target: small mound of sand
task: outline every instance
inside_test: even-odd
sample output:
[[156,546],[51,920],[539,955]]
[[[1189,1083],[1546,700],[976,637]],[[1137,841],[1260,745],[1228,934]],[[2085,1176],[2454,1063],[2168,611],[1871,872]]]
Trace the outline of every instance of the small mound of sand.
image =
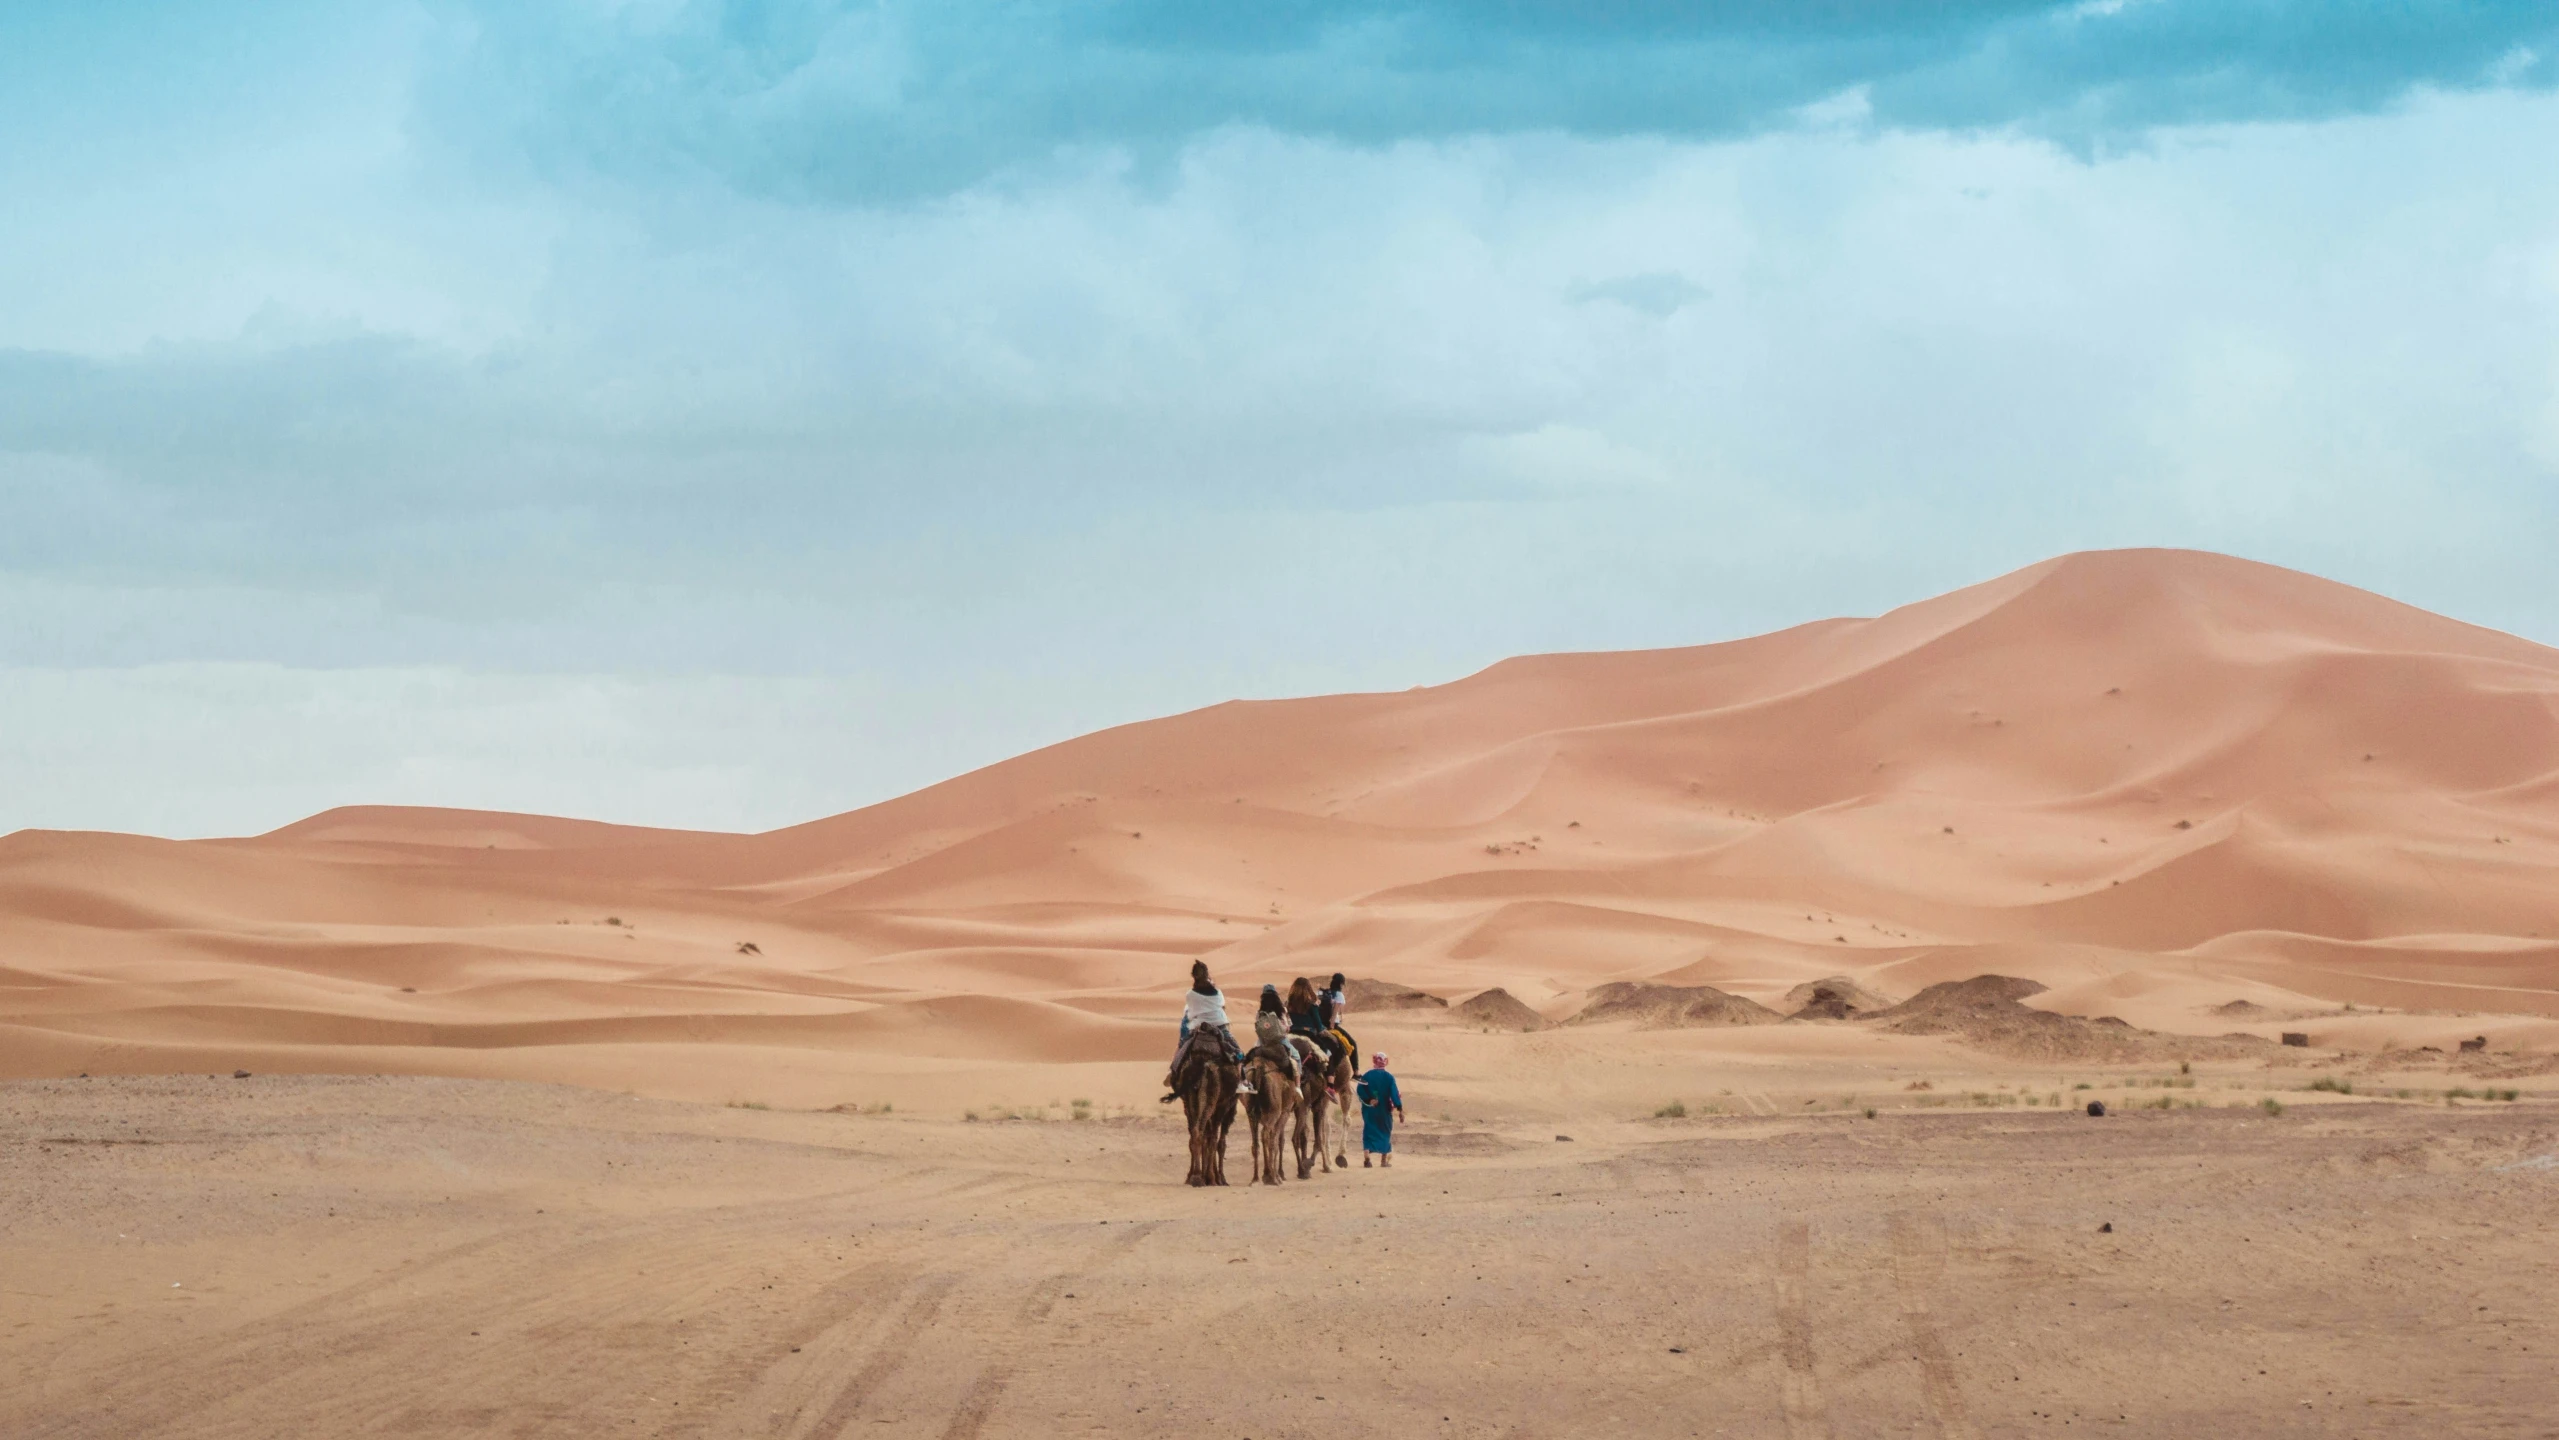
[[1683,987],[1637,982],[1612,982],[1590,990],[1588,1002],[1568,1023],[1579,1024],[1632,1019],[1644,1028],[1696,1028],[1777,1023],[1783,1018],[1776,1012],[1749,1000],[1707,986]]
[[1548,1023],[1544,1017],[1502,988],[1496,987],[1482,992],[1450,1008],[1450,1013],[1471,1023],[1504,1030],[1529,1031],[1545,1028]]
[[1807,1020],[1842,1020],[1887,1009],[1893,1002],[1846,977],[1830,977],[1796,986],[1784,998],[1783,1007],[1789,1018]]
[[2271,1018],[2277,1015],[2276,1011],[2244,999],[2237,999],[2212,1008],[2212,1013],[2224,1017],[2253,1020]]
[[1347,978],[1344,989],[1345,1000],[1351,1013],[1391,1011],[1446,1009],[1449,1003],[1443,998],[1394,982],[1374,979]]
[[1866,1017],[1872,1024],[1904,1034],[1947,1034],[1970,1046],[2018,1058],[2120,1061],[2195,1058],[2230,1058],[2264,1049],[2266,1042],[2251,1037],[2211,1039],[2167,1035],[2141,1030],[2116,1017],[2082,1018],[2033,1009],[2020,1002],[2048,988],[2030,979],[1983,974],[1970,979],[1928,986],[1906,1002]]

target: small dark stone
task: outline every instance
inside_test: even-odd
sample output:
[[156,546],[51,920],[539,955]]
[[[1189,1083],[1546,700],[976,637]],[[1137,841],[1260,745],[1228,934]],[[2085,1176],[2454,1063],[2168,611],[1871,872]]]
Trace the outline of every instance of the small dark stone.
[[1554,1139],[1559,1142],[1570,1142],[1574,1139],[1569,1135],[1563,1134],[1557,1134]]
[[2460,1041],[2458,1049],[2462,1052],[2484,1052],[2487,1047],[2487,1039],[2484,1035]]
[[251,1072],[244,1069],[238,1069],[233,1072],[232,1078],[237,1079],[243,1079],[250,1078]]
[[2086,1106],[2086,1114],[2092,1117],[2103,1117],[2106,1113],[2106,1108],[2103,1101],[2092,1101]]
[[1674,1354],[1682,1354],[1686,1353],[1685,1347],[1675,1347],[1669,1347],[1669,1353]]
[[2303,1032],[2281,1032],[2281,1044],[2286,1047],[2307,1048],[2309,1044],[2309,1036]]
[[2114,1228],[2110,1222],[2104,1222],[2098,1227],[2099,1233],[2109,1234],[2113,1233]]

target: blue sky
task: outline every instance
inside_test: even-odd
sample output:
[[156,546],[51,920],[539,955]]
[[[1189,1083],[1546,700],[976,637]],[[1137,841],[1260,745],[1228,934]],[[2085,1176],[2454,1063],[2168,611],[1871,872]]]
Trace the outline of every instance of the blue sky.
[[843,809],[1090,728],[1228,698],[1441,681],[1521,651],[1694,643],[1903,602],[2072,548],[2192,544],[2299,566],[2559,642],[2559,184],[2559,11],[2547,5],[2208,2],[1280,4],[17,4],[0,16],[0,823],[230,834],[359,799],[527,808],[657,823],[764,827]]

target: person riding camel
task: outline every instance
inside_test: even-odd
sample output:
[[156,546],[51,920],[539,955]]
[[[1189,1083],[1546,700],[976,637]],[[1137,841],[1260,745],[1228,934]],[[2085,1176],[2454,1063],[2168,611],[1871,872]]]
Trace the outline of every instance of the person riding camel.
[[1289,1024],[1276,985],[1265,984],[1262,988],[1255,1024],[1257,1040],[1256,1053],[1266,1053],[1288,1064],[1293,1083],[1302,1076],[1294,1045],[1288,1044]]
[[[1216,1038],[1228,1062],[1241,1062],[1244,1053],[1232,1033],[1222,993],[1215,985],[1203,960],[1194,960],[1191,969],[1191,986],[1186,994],[1173,1068],[1165,1083],[1169,1089],[1176,1085],[1182,1055],[1196,1029],[1205,1028]],[[1249,1082],[1239,1082],[1238,1094],[1253,1094]],[[1160,1097],[1162,1103],[1172,1103],[1179,1098],[1178,1093]]]
[[1356,1040],[1340,1022],[1340,1017],[1347,1007],[1345,975],[1337,971],[1331,978],[1329,986],[1318,993],[1318,1000],[1324,1025],[1345,1051],[1355,1057],[1359,1054]]
[[1345,1058],[1348,1052],[1331,1034],[1311,981],[1303,976],[1293,981],[1288,997],[1286,1008],[1291,1032],[1305,1037],[1318,1046],[1326,1058],[1328,1066]]

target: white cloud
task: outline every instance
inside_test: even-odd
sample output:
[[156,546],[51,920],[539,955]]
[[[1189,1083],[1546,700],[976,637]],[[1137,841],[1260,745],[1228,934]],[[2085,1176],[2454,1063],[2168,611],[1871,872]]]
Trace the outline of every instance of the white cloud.
[[[2199,543],[2299,565],[2554,640],[2559,611],[2534,539],[2559,532],[2558,194],[2541,180],[2559,99],[2433,99],[2386,118],[2168,134],[2145,153],[2092,165],[2019,137],[1796,132],[1725,145],[1516,136],[1355,147],[1238,127],[1199,137],[1159,167],[1106,152],[927,203],[864,208],[751,199],[701,179],[646,190],[455,167],[429,140],[377,134],[98,191],[1,241],[0,310],[0,346],[91,358],[0,391],[0,777],[13,822],[243,830],[346,799],[431,800],[704,825],[766,825],[877,797],[1078,729],[1237,695],[1439,680],[1515,651],[1697,641],[1896,602],[2074,547]],[[257,716],[284,713],[307,772],[259,750]],[[194,227],[202,245],[140,244],[151,225]]]

